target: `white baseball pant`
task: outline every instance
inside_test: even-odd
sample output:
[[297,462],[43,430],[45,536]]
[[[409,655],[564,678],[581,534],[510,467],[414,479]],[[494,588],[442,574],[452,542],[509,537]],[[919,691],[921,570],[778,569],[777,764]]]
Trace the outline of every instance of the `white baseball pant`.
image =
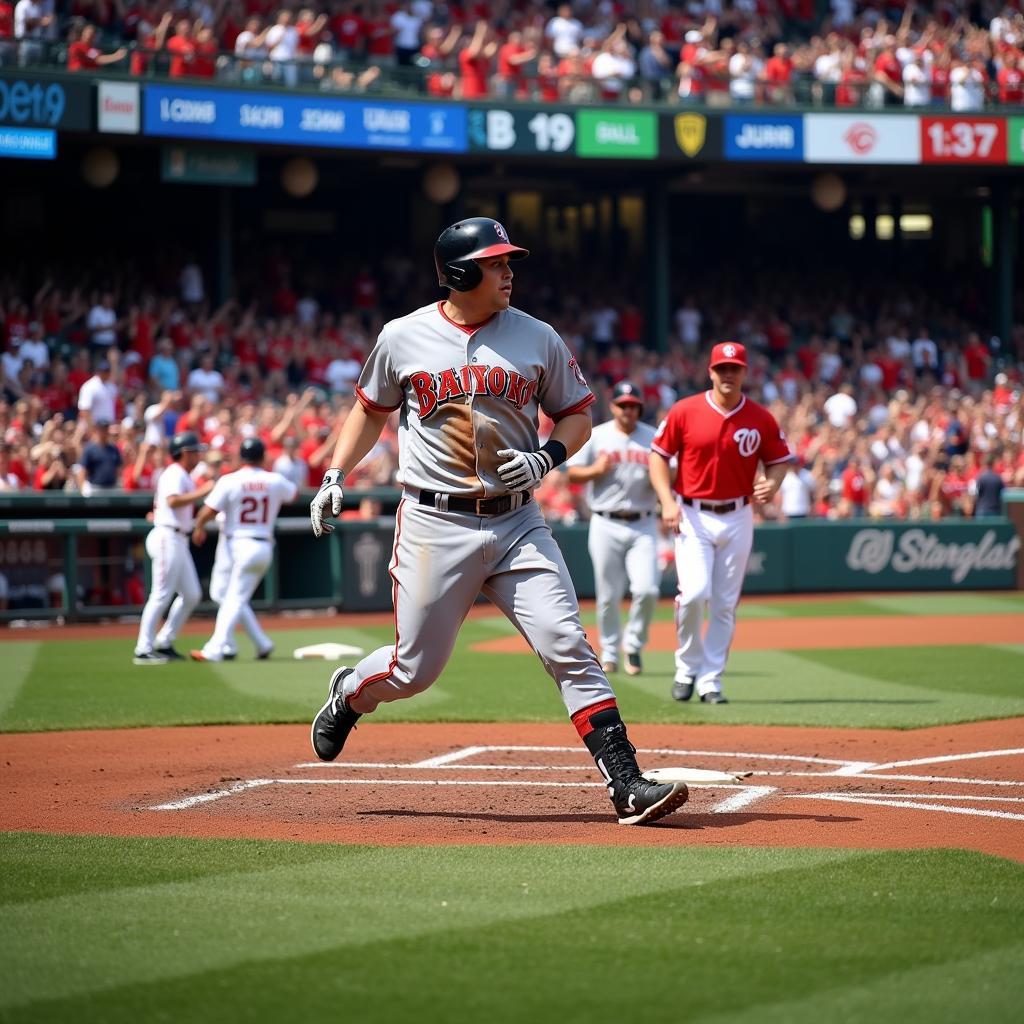
[[221,658],[225,652],[232,653],[237,651],[234,642],[235,629],[240,623],[244,626],[260,652],[272,647],[270,639],[259,626],[249,602],[271,564],[273,556],[273,542],[244,536],[224,539],[229,566],[225,582],[223,564],[217,585],[218,598],[214,593],[214,582],[211,576],[211,596],[219,605],[213,634],[203,648],[203,653],[214,659]]
[[[721,690],[721,676],[725,668],[735,627],[735,614],[753,541],[753,511],[749,505],[721,514],[703,511],[694,506],[681,505],[680,529],[674,546],[679,590],[676,602],[677,649],[675,653],[675,679],[681,681],[694,677],[698,695]],[[707,632],[702,636],[704,606],[708,608]]]
[[[201,599],[201,588],[189,547],[189,537],[169,526],[153,526],[145,541],[146,550],[151,560],[151,590],[141,617],[136,653],[141,654],[172,645],[183,625]],[[162,628],[156,633],[158,622],[175,594],[175,598]]]
[[594,513],[591,519],[588,536],[588,547],[595,573],[596,607],[602,662],[618,664],[619,658],[621,623],[620,609],[627,585],[632,596],[625,632],[621,639],[621,649],[628,653],[639,653],[647,643],[650,624],[659,594],[659,577],[657,559],[657,524],[653,515],[631,522],[616,520]]
[[[228,594],[232,570],[232,550],[227,537],[221,532],[219,534],[209,588],[211,600],[219,606],[223,604]],[[273,645],[270,637],[263,631],[249,602],[252,596],[250,592],[249,600],[243,603],[238,611],[237,624],[247,633],[258,652],[267,650]],[[232,630],[220,655],[237,655],[237,644]]]

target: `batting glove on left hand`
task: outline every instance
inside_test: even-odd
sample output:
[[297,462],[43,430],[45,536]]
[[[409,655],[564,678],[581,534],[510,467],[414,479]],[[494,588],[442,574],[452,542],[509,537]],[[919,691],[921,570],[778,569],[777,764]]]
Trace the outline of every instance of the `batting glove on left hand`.
[[497,457],[510,460],[498,466],[497,472],[503,483],[511,490],[522,490],[534,487],[552,470],[555,461],[547,451],[524,452],[510,449],[497,451]]
[[320,488],[311,503],[310,510],[311,523],[314,534],[318,538],[333,531],[333,526],[325,522],[325,516],[329,505],[331,515],[338,517],[342,511],[343,497],[343,471],[339,469],[330,469],[325,474]]

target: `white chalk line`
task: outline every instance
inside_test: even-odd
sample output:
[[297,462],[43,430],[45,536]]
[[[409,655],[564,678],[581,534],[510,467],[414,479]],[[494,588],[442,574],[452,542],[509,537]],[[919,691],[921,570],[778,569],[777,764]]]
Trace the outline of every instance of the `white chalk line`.
[[267,779],[253,779],[239,782],[226,789],[196,795],[171,802],[153,806],[149,810],[160,811],[184,810],[200,804],[212,802],[251,789],[272,784],[277,780]]
[[[881,763],[804,756],[733,751],[714,751],[668,748],[640,748],[637,753],[675,756],[743,758],[840,766],[833,772],[812,772],[760,770],[752,773],[757,776],[796,777],[850,777],[938,783],[1012,787],[1024,786],[1019,781],[890,774],[880,772],[888,768],[1023,754],[1024,747]],[[582,753],[578,747],[539,745],[472,745],[412,763],[382,762],[303,762],[295,768],[343,768],[361,770],[439,770],[576,772],[593,770],[587,765],[520,765],[464,764],[467,759],[491,752]],[[348,785],[465,786],[537,788],[591,788],[604,786],[599,782],[556,782],[541,780],[381,779],[308,779],[257,779],[241,781],[227,788],[153,806],[151,810],[182,810],[232,796],[250,789],[268,785],[337,784]],[[864,794],[834,793],[817,795],[819,799],[970,814],[1024,821],[1024,816],[972,808],[953,808],[938,804],[919,804],[914,801],[949,799],[1002,801],[1001,797],[978,797],[926,794]],[[732,794],[712,809],[715,813],[731,813],[777,791],[773,786],[731,786],[713,785],[691,785],[691,789],[731,788]],[[806,799],[810,794],[792,793],[784,796]],[[1024,802],[1012,797],[1005,801]]]
[[910,800],[873,797],[834,793],[807,794],[803,793],[789,793],[784,796],[790,799],[816,799],[844,803],[888,807],[900,807],[910,809],[1011,820],[1024,821],[1024,814],[965,807],[954,807],[941,804],[921,802]]

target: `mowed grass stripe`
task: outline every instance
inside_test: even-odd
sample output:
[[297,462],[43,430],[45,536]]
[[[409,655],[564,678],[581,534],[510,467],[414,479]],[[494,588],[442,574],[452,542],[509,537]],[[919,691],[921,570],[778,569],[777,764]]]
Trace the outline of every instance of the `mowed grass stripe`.
[[[1019,650],[1012,644],[780,651],[732,651],[723,683],[732,703],[718,707],[673,702],[669,697],[674,671],[672,651],[645,651],[643,675],[634,679],[621,674],[611,678],[627,721],[688,724],[715,723],[907,728],[1024,715],[1024,681]],[[316,630],[276,634],[280,658],[264,663],[246,658],[213,666],[185,662],[150,668],[133,667],[123,641],[111,640],[41,645],[8,708],[0,710],[0,731],[24,731],[157,725],[308,722],[322,703],[333,664],[287,658],[292,646],[323,638]],[[413,699],[382,706],[369,721],[453,722],[564,721],[564,709],[550,678],[531,653],[497,655],[471,650],[473,643],[494,636],[494,629],[470,621],[464,626],[456,651],[437,684]],[[390,627],[361,630],[359,643],[367,648],[392,641]]]
[[[82,995],[114,987],[234,968],[241,963],[311,955],[326,949],[375,943],[586,909],[594,903],[661,893],[667,886],[705,884],[788,869],[795,863],[822,865],[851,856],[843,851],[721,851],[709,864],[694,851],[631,851],[626,862],[602,849],[446,847],[416,849],[315,845],[301,850],[288,843],[117,839],[6,835],[2,841],[5,903],[0,909],[0,941],[5,951],[0,1007]],[[50,883],[56,883],[62,894],[39,898]],[[39,972],[46,965],[62,965],[57,976]],[[578,866],[587,872],[585,884],[576,875]],[[60,879],[69,864],[71,882]]]
[[42,646],[39,642],[11,642],[0,647],[0,658],[2,665],[0,672],[0,718],[16,700],[23,686],[30,675],[37,656]]
[[[4,1020],[266,1020],[326,1016],[365,1021],[592,1021],[597,1019],[700,1020],[785,1004],[787,1021],[847,1020],[838,1008],[866,1004],[858,992],[901,991],[899,1015],[876,1003],[871,1020],[952,1021],[926,990],[938,971],[969,981],[976,958],[992,956],[1009,965],[1020,950],[1024,867],[958,850],[870,853],[733,849],[633,850],[627,859],[593,847],[385,851],[339,848],[335,862],[253,872],[249,886],[220,877],[208,900],[182,898],[178,884],[157,888],[148,921],[132,922],[132,900],[107,891],[98,906],[63,905],[65,938],[35,959],[34,999],[8,995]],[[974,987],[972,1010],[981,1021],[1003,1020],[1024,994],[1020,971],[1006,974],[997,993]],[[96,945],[111,945],[111,955],[87,970]],[[76,981],[87,988],[60,993]]]

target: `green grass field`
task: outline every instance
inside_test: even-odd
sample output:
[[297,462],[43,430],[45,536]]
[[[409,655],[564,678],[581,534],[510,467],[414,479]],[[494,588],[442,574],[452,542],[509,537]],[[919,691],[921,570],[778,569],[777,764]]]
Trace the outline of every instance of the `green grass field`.
[[[407,848],[272,842],[53,836],[0,832],[0,1021],[184,1021],[332,1019],[372,1022],[535,1021],[867,1022],[1017,1021],[1024,998],[1024,864],[957,850],[898,852],[730,847],[462,846]],[[734,702],[718,709],[670,702],[671,654],[648,652],[643,677],[615,679],[628,721],[908,728],[1024,714],[1024,632],[1019,643],[982,646],[734,652],[725,685]],[[0,644],[0,732],[169,724],[309,721],[325,693],[325,665],[286,660],[292,646],[330,638],[300,630],[277,633],[278,661],[253,662],[245,645],[236,663],[135,669],[129,640],[68,641],[52,629]],[[565,715],[549,680],[531,654],[502,656],[471,652],[471,643],[512,633],[502,618],[467,622],[448,672],[426,695],[382,709],[380,719],[396,721],[560,721]],[[952,594],[776,604],[749,599],[740,606],[743,617],[862,616],[866,630],[875,615],[1024,613],[1024,594]],[[366,627],[331,637],[369,648],[392,640],[389,627]]]

